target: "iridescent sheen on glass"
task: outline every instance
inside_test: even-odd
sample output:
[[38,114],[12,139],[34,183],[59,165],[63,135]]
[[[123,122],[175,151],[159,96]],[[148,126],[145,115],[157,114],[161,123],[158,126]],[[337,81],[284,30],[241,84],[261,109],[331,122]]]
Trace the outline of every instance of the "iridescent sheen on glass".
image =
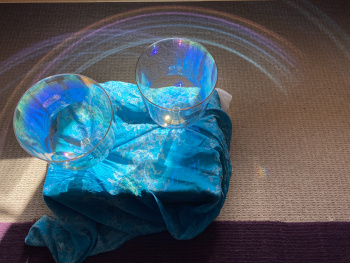
[[148,47],[139,58],[136,68],[136,82],[145,104],[153,120],[161,126],[168,128],[184,128],[191,125],[200,119],[204,112],[213,93],[217,79],[217,68],[214,59],[206,49],[198,43],[187,39],[177,38],[171,38],[156,42]]
[[97,83],[91,79],[82,75],[66,74],[62,74],[49,77],[40,81],[34,85],[23,95],[18,104],[14,116],[14,129],[17,139],[22,147],[30,154],[38,158],[67,169],[75,170],[88,168],[93,166],[105,158],[113,147],[115,135],[113,117],[113,108],[109,97],[105,90]]

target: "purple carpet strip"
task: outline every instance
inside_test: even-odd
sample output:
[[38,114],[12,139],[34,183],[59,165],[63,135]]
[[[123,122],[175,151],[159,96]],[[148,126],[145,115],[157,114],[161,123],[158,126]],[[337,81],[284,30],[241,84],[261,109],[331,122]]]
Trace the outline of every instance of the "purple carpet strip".
[[[180,241],[174,239],[167,233],[154,234],[133,239],[114,251],[90,257],[85,261],[89,263],[96,262],[175,262],[279,262],[350,262],[350,222],[304,223],[260,222],[226,222],[218,221],[213,223],[201,234],[192,240]],[[41,247],[30,247],[24,244],[24,240],[33,222],[26,223],[0,223],[0,263],[6,263],[37,262],[44,263],[55,262],[47,248]]]

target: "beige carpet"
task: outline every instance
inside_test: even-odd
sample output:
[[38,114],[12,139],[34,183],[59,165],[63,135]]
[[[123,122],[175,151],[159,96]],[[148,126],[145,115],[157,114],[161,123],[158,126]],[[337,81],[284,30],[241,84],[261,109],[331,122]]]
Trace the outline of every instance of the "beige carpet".
[[[77,35],[64,37],[63,45],[51,44],[46,51],[35,59],[26,59],[23,63],[13,66],[9,64],[17,53],[55,35],[74,32],[91,25],[89,29],[100,29],[109,23],[131,18],[129,25],[118,23],[119,28],[131,32],[113,40],[115,46],[133,43],[148,37],[161,38],[169,34],[180,35],[197,40],[205,45],[213,55],[218,65],[219,75],[218,87],[230,92],[233,97],[229,111],[233,126],[233,130],[230,155],[233,168],[229,192],[226,202],[217,220],[273,220],[291,222],[322,221],[350,221],[350,54],[349,19],[345,14],[349,4],[328,5],[323,0],[316,10],[303,2],[290,4],[286,1],[263,3],[245,3],[197,4],[196,6],[164,7],[156,9],[127,5],[122,7],[126,10],[135,10],[127,13],[113,5],[104,17],[103,11],[107,6],[76,6],[81,24],[70,27],[68,16],[56,11],[56,26],[53,20],[21,37],[1,26],[2,35],[7,33],[6,48],[0,49],[0,69],[5,71],[0,76],[3,91],[0,95],[0,222],[18,222],[29,221],[50,213],[42,200],[41,193],[45,179],[46,163],[31,157],[22,150],[15,138],[12,128],[12,117],[17,101],[41,69],[40,65],[51,65],[45,76],[62,70],[54,59],[65,50],[64,56],[74,55],[79,50],[86,48],[82,43],[98,41],[82,31]],[[87,67],[82,73],[100,82],[115,80],[134,82],[134,67],[138,56],[147,44],[137,44]],[[150,29],[136,30],[142,23],[156,25],[157,19],[168,19],[168,24],[179,24],[178,18],[150,16],[143,20],[135,16],[159,12],[186,12],[203,16],[188,16],[183,14],[186,26],[160,27],[156,30]],[[12,8],[1,22],[22,24],[31,19],[35,19],[35,12],[43,12],[50,7],[30,6],[31,13],[17,21]],[[77,59],[64,70],[77,71],[86,61]],[[249,30],[234,27],[236,23]],[[38,39],[31,38],[31,33],[38,35]],[[254,44],[250,45],[235,36]],[[20,48],[12,43],[22,43]],[[51,34],[51,30],[56,30],[58,34]],[[103,49],[97,44],[95,49]],[[101,21],[95,24],[91,20]],[[250,32],[246,36],[241,32]],[[1,15],[7,12],[2,9]]]

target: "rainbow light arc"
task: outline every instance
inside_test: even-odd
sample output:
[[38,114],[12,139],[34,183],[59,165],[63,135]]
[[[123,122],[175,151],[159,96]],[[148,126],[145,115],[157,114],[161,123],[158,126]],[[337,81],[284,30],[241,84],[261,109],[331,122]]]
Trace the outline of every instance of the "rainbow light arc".
[[[6,82],[0,90],[0,94],[11,88],[18,90],[26,89],[30,86],[44,77],[62,72],[81,73],[109,56],[129,52],[131,56],[135,56],[135,50],[163,38],[174,37],[185,37],[204,44],[211,48],[216,49],[244,60],[264,74],[282,93],[287,94],[287,88],[296,83],[303,77],[300,61],[304,55],[298,48],[281,36],[257,23],[235,15],[215,10],[200,7],[176,5],[178,6],[156,6],[129,11],[110,16],[96,22],[75,33],[60,35],[33,45],[0,62],[0,77],[8,72],[28,63],[28,70],[17,78]],[[349,45],[350,37],[322,12],[306,1],[293,2],[284,0],[283,3],[308,18],[310,22],[329,37],[346,57],[350,59]],[[6,112],[7,104],[1,112],[1,116]],[[211,37],[209,41],[207,37],[209,33]],[[34,66],[33,60],[38,60]]]

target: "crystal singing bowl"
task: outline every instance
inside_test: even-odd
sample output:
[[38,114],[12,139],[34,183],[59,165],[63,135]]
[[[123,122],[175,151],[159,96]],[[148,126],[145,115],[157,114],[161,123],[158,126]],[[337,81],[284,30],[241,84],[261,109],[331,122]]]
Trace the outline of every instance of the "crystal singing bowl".
[[40,81],[31,87],[21,98],[16,108],[13,121],[15,134],[18,141],[23,148],[30,154],[51,164],[67,169],[74,170],[90,168],[104,159],[112,149],[115,135],[113,117],[113,111],[112,104],[108,95],[104,89],[97,83],[93,80],[85,76],[73,74],[63,74],[49,77]]
[[190,126],[201,118],[209,102],[214,90],[217,79],[217,68],[214,60],[210,53],[200,44],[187,39],[177,38],[171,38],[158,41],[151,45],[143,52],[138,61],[136,67],[136,82],[145,104],[152,119],[158,124],[163,127],[170,128],[184,128]]

